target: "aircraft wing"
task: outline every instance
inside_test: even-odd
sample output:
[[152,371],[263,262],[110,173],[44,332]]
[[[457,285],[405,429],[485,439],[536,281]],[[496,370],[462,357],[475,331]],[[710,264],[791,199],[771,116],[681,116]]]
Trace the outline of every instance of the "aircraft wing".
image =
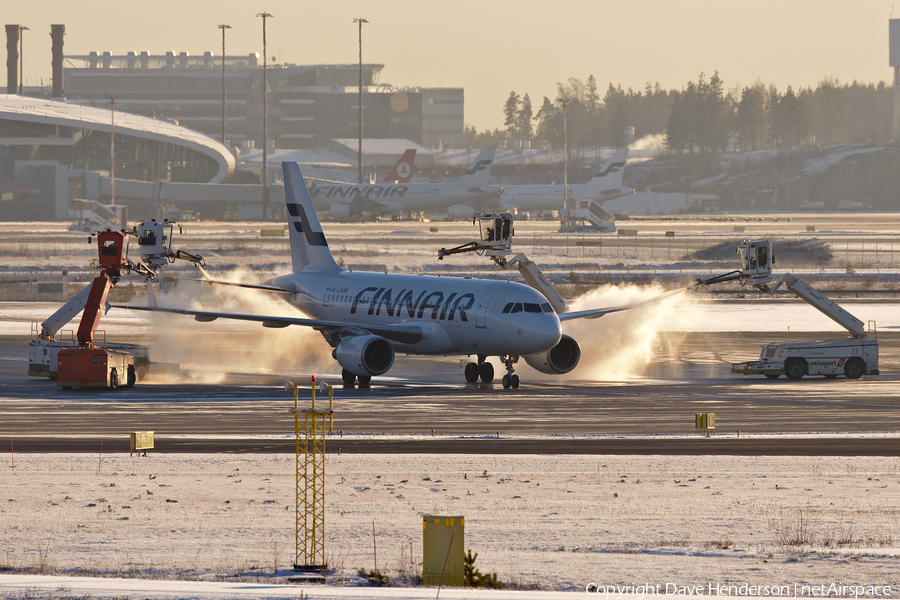
[[218,285],[225,285],[251,289],[255,289],[265,291],[282,294],[293,294],[297,293],[297,290],[292,290],[275,286],[260,284],[255,284],[200,278],[191,278],[192,281],[198,281]]
[[680,289],[670,290],[651,300],[632,305],[622,307],[591,309],[580,311],[563,313],[558,315],[560,322],[564,321],[585,318],[591,319],[598,318],[611,313],[654,305],[659,303],[670,296],[685,292],[689,288],[678,288]]
[[473,217],[479,213],[495,211],[499,208],[504,209],[501,200],[502,196],[502,186],[488,186],[487,189],[479,187],[473,187],[469,188],[464,192],[468,195],[469,199],[464,202],[460,202],[457,206],[471,208]]
[[407,209],[404,205],[394,202],[389,202],[374,198],[370,198],[360,195],[355,195],[349,204],[358,211],[372,213],[397,212]]
[[560,321],[564,321],[582,318],[595,319],[610,313],[631,309],[636,307],[628,307],[622,307],[598,309],[593,309],[581,311],[563,313],[558,315]]
[[399,343],[411,344],[420,341],[424,333],[418,326],[390,325],[362,325],[355,323],[302,318],[205,311],[198,311],[183,309],[128,305],[111,305],[112,308],[116,308],[154,312],[162,312],[193,316],[196,321],[203,322],[210,322],[220,318],[256,322],[260,322],[264,327],[275,328],[280,328],[292,325],[306,326],[320,331],[339,332],[352,335],[374,334]]
[[270,285],[245,283],[213,279],[203,267],[198,265],[198,268],[203,276],[202,278],[192,278],[193,281],[199,281],[217,285],[226,285],[251,289],[255,289],[270,292],[284,294],[295,294],[297,290],[288,289]]
[[485,187],[472,187],[467,190],[467,192],[472,198],[465,204],[476,205],[480,203],[489,203],[493,206],[497,206],[501,198],[502,190],[502,186],[489,186]]

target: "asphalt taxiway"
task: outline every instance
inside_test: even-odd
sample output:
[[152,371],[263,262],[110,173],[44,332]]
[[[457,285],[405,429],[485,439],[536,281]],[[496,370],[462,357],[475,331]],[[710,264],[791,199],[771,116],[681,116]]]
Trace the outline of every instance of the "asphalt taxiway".
[[[398,357],[390,377],[375,378],[370,387],[334,387],[334,433],[328,438],[328,452],[599,454],[900,455],[900,377],[892,371],[900,332],[880,333],[882,375],[858,380],[810,378],[794,381],[731,375],[727,363],[766,342],[780,341],[776,334],[706,333],[680,334],[676,351],[663,344],[645,376],[624,381],[590,381],[527,376],[518,390],[505,390],[498,383],[465,384],[456,359]],[[0,337],[0,451],[37,452],[99,452],[128,451],[129,431],[156,431],[156,452],[294,452],[293,394],[283,389],[286,378],[302,384],[309,375],[301,366],[294,373],[227,372],[214,384],[171,382],[164,375],[119,391],[63,390],[52,381],[27,376],[27,336]],[[695,412],[716,413],[716,436],[701,438],[693,427]],[[338,369],[319,373],[320,379],[339,383]],[[309,394],[301,388],[301,403],[308,403]],[[320,393],[318,407],[328,399]]]

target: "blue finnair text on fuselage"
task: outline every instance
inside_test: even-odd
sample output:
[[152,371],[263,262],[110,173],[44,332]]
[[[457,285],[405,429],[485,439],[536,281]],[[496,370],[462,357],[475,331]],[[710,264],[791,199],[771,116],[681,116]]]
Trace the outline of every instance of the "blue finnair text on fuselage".
[[347,198],[351,199],[356,197],[375,198],[402,197],[409,191],[409,187],[405,185],[361,185],[356,186],[340,185],[322,185],[315,188],[312,192],[312,198]]
[[334,275],[322,277],[318,275],[294,274],[280,276],[273,281],[275,285],[305,290],[293,301],[299,308],[321,316],[326,313],[331,318],[344,317],[376,323],[384,323],[429,320],[460,324],[473,321],[477,301],[484,292],[506,290],[520,297],[532,297],[539,302],[542,297],[532,289],[515,283],[473,279],[446,278],[400,274],[383,275],[379,273],[342,271]]
[[403,311],[409,318],[426,319],[425,311],[430,309],[430,318],[434,320],[453,320],[456,316],[463,321],[468,321],[466,310],[470,310],[475,303],[475,297],[473,293],[460,294],[456,292],[450,293],[445,300],[443,291],[420,291],[413,301],[414,290],[401,289],[395,296],[392,288],[369,286],[354,296],[350,308],[350,313],[355,314],[363,305],[368,305],[367,315],[380,315],[383,308],[387,315],[400,317]]

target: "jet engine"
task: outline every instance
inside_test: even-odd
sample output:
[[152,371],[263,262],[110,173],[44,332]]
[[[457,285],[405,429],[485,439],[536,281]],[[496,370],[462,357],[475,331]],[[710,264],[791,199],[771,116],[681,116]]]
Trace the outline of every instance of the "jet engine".
[[471,219],[476,215],[476,211],[472,206],[464,205],[453,205],[448,207],[448,216],[454,219],[463,219],[467,220]]
[[563,335],[558,343],[547,352],[523,356],[527,364],[533,368],[545,374],[564,374],[573,370],[579,362],[581,353],[578,343],[571,337],[567,335]]
[[354,210],[350,204],[333,204],[330,208],[330,213],[332,218],[338,220],[348,220],[357,218],[360,216],[358,212]]
[[390,369],[394,360],[394,350],[392,345],[387,339],[373,335],[357,335],[343,338],[335,350],[334,355],[339,364],[345,369],[358,375],[365,376],[381,375]]

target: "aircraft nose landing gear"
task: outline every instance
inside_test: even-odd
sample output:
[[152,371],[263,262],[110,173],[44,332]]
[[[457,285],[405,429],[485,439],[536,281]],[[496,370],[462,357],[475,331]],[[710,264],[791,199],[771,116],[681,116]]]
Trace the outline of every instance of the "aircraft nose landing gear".
[[520,381],[519,376],[514,374],[514,369],[513,365],[518,361],[519,356],[506,355],[501,358],[506,366],[507,374],[502,377],[502,384],[505,390],[511,387],[514,389],[518,389]]

